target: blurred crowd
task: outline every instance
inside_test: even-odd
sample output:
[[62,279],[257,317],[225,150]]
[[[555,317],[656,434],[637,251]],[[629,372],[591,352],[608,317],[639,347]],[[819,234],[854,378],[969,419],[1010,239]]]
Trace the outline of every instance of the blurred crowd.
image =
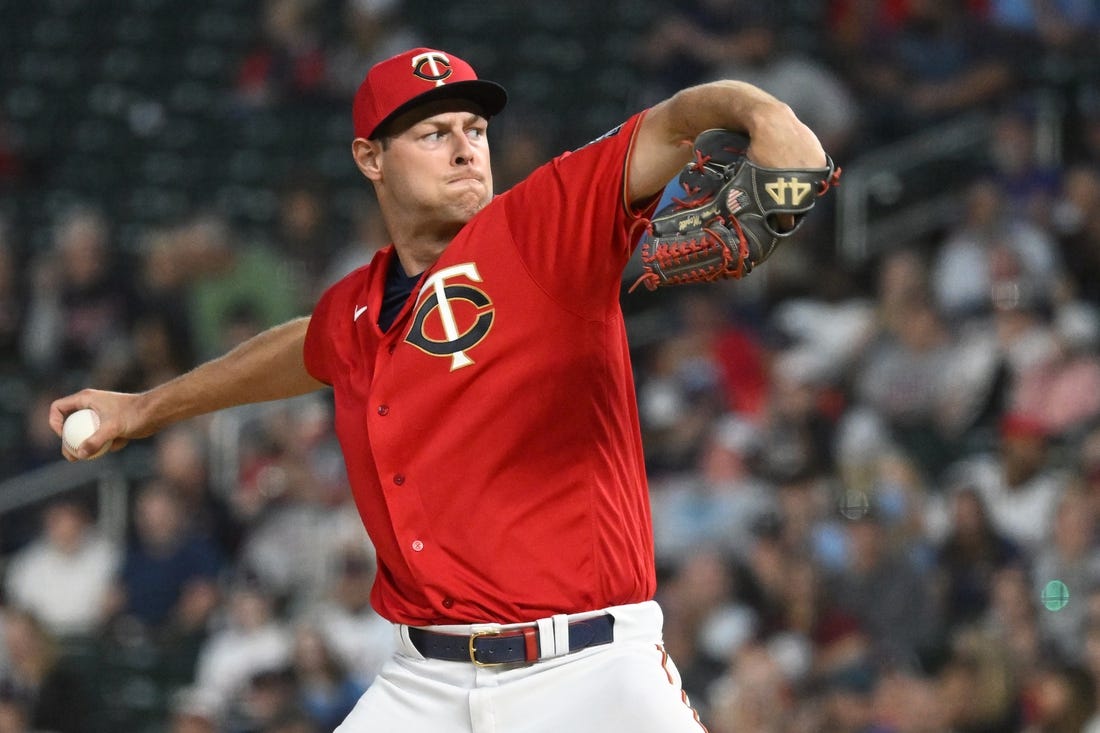
[[[976,108],[990,113],[988,164],[965,179],[960,217],[934,233],[880,246],[859,264],[838,258],[832,199],[762,268],[745,281],[624,295],[650,481],[666,641],[690,697],[712,733],[1100,732],[1100,82],[1083,70],[1100,55],[1100,4],[1090,0],[830,0],[813,24],[783,25],[807,4],[695,0],[650,4],[651,20],[637,39],[636,105],[650,104],[684,85],[719,77],[750,80],[788,101],[840,163]],[[3,563],[0,621],[0,733],[124,730],[181,733],[323,733],[341,721],[392,649],[391,629],[368,605],[375,560],[350,498],[327,394],[237,411],[229,435],[214,415],[184,423],[127,450],[145,456],[146,472],[132,483],[125,537],[104,533],[93,492],[71,491],[0,522]],[[301,174],[284,184],[268,227],[246,229],[209,202],[142,232],[132,247],[118,245],[119,222],[92,199],[59,211],[45,247],[31,251],[16,219],[0,224],[0,474],[8,486],[61,458],[45,414],[52,399],[85,386],[132,391],[159,384],[274,324],[308,312],[320,292],[388,241],[366,182],[351,218],[336,217],[324,176]],[[257,39],[225,82],[241,110],[349,98],[369,63],[431,38],[402,0],[267,0],[257,5]],[[514,108],[493,125],[497,188],[502,191],[556,151],[513,87]],[[1039,156],[1035,91],[1056,95],[1062,110],[1058,156]],[[28,184],[18,151],[0,126],[0,192]]]

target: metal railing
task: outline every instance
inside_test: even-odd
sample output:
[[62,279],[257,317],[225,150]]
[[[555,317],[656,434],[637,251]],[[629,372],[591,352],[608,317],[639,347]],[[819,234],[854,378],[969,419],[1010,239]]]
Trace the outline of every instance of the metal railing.
[[18,475],[0,482],[0,515],[38,505],[43,505],[61,495],[86,492],[95,496],[97,521],[101,532],[109,539],[121,545],[127,531],[129,495],[133,485],[151,475],[151,467],[147,451],[132,445],[126,449],[130,454],[124,458],[119,454],[109,454],[97,460],[70,463],[63,460]]
[[[975,111],[862,155],[845,166],[842,183],[838,188],[837,219],[837,253],[847,264],[858,264],[891,246],[913,242],[957,221],[962,213],[965,189],[991,160],[991,143],[996,117],[994,113]],[[1065,102],[1056,91],[1039,89],[1029,94],[1027,98],[1033,121],[1034,159],[1041,165],[1054,166],[1062,161]]]
[[[153,447],[136,441],[118,453],[111,453],[92,461],[69,462],[62,460],[0,481],[0,516],[15,511],[46,504],[54,498],[68,494],[95,498],[96,513],[100,531],[112,541],[123,542],[128,531],[130,498],[134,488],[154,475]],[[211,489],[225,497],[234,491],[240,475],[242,435],[256,428],[256,423],[277,411],[301,409],[310,396],[228,408],[213,414],[206,427],[205,440]]]
[[[959,214],[960,201],[959,190],[969,181],[965,179],[944,180],[940,191],[914,196],[912,179],[924,168],[934,164],[984,151],[990,135],[991,119],[988,115],[975,113],[862,155],[844,169],[842,185],[838,187],[837,226],[838,255],[850,265],[862,262],[884,248],[899,241],[912,241],[953,221]],[[884,211],[876,214],[876,206]]]

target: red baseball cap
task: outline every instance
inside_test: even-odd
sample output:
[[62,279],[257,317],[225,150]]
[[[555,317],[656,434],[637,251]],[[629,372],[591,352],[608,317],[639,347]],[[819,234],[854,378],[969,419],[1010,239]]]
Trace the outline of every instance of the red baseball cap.
[[382,125],[402,113],[421,104],[442,99],[464,99],[473,101],[481,107],[485,116],[490,117],[501,111],[507,100],[507,94],[502,86],[494,82],[479,79],[470,64],[453,55],[432,48],[415,48],[380,62],[371,67],[355,95],[353,107],[354,136],[371,139]]

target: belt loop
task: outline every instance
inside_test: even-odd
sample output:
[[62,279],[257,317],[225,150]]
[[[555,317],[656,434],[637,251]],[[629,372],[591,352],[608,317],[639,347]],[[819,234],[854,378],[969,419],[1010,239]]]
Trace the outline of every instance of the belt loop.
[[539,658],[546,658],[556,656],[554,637],[554,627],[552,618],[541,618],[536,621],[538,630],[539,650]]
[[426,659],[425,655],[422,652],[410,638],[410,627],[404,624],[395,624],[394,629],[399,647],[403,649],[405,653],[415,658]]
[[554,656],[558,656],[568,654],[570,650],[569,629],[569,619],[567,614],[559,614],[551,617],[553,622],[555,651]]

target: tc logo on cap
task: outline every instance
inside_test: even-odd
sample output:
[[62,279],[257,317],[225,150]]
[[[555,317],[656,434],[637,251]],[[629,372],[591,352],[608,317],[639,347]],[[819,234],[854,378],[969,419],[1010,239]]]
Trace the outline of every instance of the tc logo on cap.
[[356,137],[369,138],[377,134],[384,123],[420,104],[446,99],[459,99],[474,102],[487,119],[501,111],[508,99],[504,89],[494,82],[479,79],[470,64],[455,55],[431,48],[417,47],[377,63],[371,67],[357,92],[353,105],[353,122]]
[[430,51],[414,56],[411,60],[414,75],[426,81],[435,82],[436,86],[444,86],[444,80],[452,75],[451,63],[449,58],[443,53],[436,51]]

